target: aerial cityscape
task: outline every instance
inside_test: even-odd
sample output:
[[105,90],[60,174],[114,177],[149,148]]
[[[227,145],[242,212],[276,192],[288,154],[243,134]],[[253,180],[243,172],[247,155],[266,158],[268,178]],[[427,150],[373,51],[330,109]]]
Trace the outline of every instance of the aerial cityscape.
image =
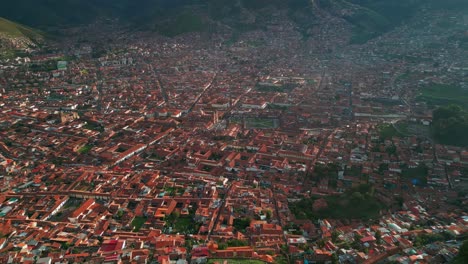
[[43,1],[19,0],[0,5],[0,210],[0,263],[156,263],[160,264],[365,263],[468,263],[468,1],[458,0],[270,0],[145,0]]

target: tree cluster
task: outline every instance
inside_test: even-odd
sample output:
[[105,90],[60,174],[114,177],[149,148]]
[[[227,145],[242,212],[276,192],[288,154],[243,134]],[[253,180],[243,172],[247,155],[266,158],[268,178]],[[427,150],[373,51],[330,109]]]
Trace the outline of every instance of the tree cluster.
[[462,146],[468,146],[468,113],[458,106],[454,105],[449,105],[451,106],[437,108],[433,113],[433,134],[435,139],[442,144]]

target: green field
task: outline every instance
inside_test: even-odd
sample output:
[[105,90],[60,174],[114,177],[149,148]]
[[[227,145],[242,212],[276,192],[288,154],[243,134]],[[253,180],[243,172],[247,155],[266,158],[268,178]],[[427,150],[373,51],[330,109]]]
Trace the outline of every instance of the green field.
[[417,98],[418,101],[424,101],[430,106],[434,107],[439,106],[443,106],[453,104],[459,105],[466,108],[468,107],[468,89],[464,89],[458,86],[454,85],[434,84],[429,86],[421,89],[420,94]]
[[415,168],[406,168],[408,167],[403,168],[401,176],[405,179],[410,180],[416,185],[423,185],[423,186],[427,184],[428,168],[423,164],[421,164],[421,165]]
[[255,86],[255,89],[261,92],[279,92],[283,93],[286,92],[290,92],[298,86],[298,85],[293,83],[289,83],[281,85],[269,84],[260,84],[260,83]]
[[132,222],[131,225],[132,226],[134,231],[137,232],[140,230],[140,229],[144,224],[147,220],[147,218],[145,217],[135,217]]
[[291,211],[296,217],[298,219],[308,219],[312,220],[329,218],[334,219],[361,219],[365,220],[370,219],[377,218],[381,209],[385,208],[375,197],[373,188],[367,185],[361,185],[361,186],[353,189],[341,195],[323,197],[327,201],[328,207],[315,212],[312,209],[314,201],[322,197],[315,197],[300,200],[299,202],[289,204]]
[[38,32],[28,27],[24,26],[21,25],[0,17],[0,33],[1,33],[14,37],[23,37],[29,38],[33,40],[42,38],[42,35]]
[[248,128],[267,129],[271,129],[279,127],[278,126],[278,120],[269,118],[250,118],[245,120],[247,129]]
[[378,127],[380,138],[384,140],[390,139],[394,137],[402,137],[403,135],[395,129],[393,125],[391,124],[383,124]]
[[78,150],[79,155],[80,154],[86,154],[90,152],[93,146],[91,145],[86,145],[82,147]]
[[[21,25],[0,17],[0,36],[6,37],[17,38],[21,38],[28,39],[36,43],[40,42],[43,38],[42,34],[38,31],[32,29],[28,27]],[[8,48],[8,45],[3,47],[3,43],[0,43],[0,59],[5,58],[12,58],[18,56],[22,56],[24,52],[21,50],[13,50]]]

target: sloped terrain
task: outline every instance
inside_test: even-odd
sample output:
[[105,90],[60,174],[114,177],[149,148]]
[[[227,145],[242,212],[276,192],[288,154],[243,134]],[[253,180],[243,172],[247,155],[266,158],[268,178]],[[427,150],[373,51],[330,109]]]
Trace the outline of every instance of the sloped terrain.
[[35,48],[40,43],[44,40],[44,36],[40,32],[33,29],[13,22],[3,18],[0,18],[0,57],[10,57],[14,55],[14,50],[24,50],[28,48]]
[[352,42],[360,44],[365,42],[390,30],[411,18],[417,12],[423,8],[446,9],[457,9],[468,8],[468,1],[460,0],[344,0],[138,0],[95,0],[91,1],[71,0],[17,0],[2,4],[0,15],[14,21],[35,27],[46,29],[69,25],[88,24],[98,19],[107,18],[117,18],[120,22],[133,24],[135,29],[151,29],[166,35],[171,36],[194,31],[205,31],[211,29],[213,24],[220,25],[226,25],[234,29],[243,31],[262,28],[273,12],[277,10],[282,10],[288,13],[289,18],[297,24],[298,30],[306,35],[308,29],[326,14],[344,19],[354,27]]

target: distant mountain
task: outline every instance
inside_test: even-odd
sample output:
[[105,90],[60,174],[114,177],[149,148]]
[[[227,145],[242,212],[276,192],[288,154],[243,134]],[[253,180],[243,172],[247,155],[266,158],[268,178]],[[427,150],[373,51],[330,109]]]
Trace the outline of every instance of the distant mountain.
[[23,51],[29,48],[34,48],[44,40],[44,37],[42,33],[26,26],[21,25],[6,19],[0,17],[0,57],[10,57],[14,55],[14,50],[19,50]]
[[116,18],[125,23],[133,23],[137,29],[152,29],[167,35],[172,36],[187,32],[208,30],[212,24],[224,24],[238,30],[247,30],[261,28],[273,10],[278,9],[287,11],[289,18],[297,24],[300,31],[306,35],[308,29],[321,18],[317,14],[324,12],[333,16],[341,17],[353,25],[355,30],[353,40],[357,43],[361,43],[393,28],[411,17],[422,8],[442,8],[446,9],[455,8],[468,8],[468,1],[464,0],[85,0],[16,0],[1,4],[0,16],[28,25],[45,29],[58,26],[84,24],[90,23],[99,18]]
[[435,10],[439,9],[448,10],[460,10],[464,9],[468,10],[468,1],[464,0],[312,0],[323,9],[335,15],[343,18],[354,26],[354,35],[351,41],[355,43],[363,43],[403,23],[412,17],[422,9]]

